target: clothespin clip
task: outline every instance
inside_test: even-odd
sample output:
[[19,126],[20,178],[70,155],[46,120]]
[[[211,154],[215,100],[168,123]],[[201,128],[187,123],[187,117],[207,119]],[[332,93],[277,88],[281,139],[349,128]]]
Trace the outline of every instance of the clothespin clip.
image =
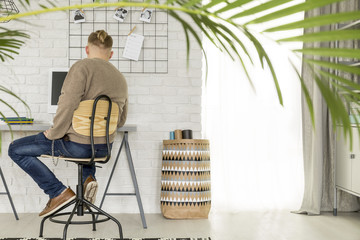
[[129,32],[128,36],[130,36],[136,28],[136,24],[130,32]]

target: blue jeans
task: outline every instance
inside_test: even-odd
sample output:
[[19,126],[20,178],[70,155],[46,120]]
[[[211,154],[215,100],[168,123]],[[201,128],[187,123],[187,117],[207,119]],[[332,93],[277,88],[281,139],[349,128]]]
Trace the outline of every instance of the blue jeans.
[[[11,159],[28,174],[29,174],[38,185],[51,199],[61,194],[66,188],[64,184],[58,180],[52,171],[41,161],[37,157],[43,154],[48,155],[52,155],[52,140],[47,139],[43,133],[38,133],[40,134],[25,137],[14,141],[10,144],[8,153]],[[62,156],[78,158],[86,158],[91,157],[91,145],[87,144],[82,144],[61,139],[54,140],[54,156]],[[83,181],[85,181],[87,177],[91,175],[95,178],[95,164],[90,165],[84,165],[83,170]],[[95,144],[95,153],[96,157],[101,157],[106,156],[107,152],[106,144]]]

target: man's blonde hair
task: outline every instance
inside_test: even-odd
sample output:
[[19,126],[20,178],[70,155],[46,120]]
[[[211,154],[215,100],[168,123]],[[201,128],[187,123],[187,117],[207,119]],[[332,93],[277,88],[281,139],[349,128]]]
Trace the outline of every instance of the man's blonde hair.
[[97,46],[101,48],[107,49],[111,49],[113,44],[113,40],[111,36],[106,32],[103,30],[99,30],[95,32],[93,32],[91,33],[88,38],[88,44],[91,44]]

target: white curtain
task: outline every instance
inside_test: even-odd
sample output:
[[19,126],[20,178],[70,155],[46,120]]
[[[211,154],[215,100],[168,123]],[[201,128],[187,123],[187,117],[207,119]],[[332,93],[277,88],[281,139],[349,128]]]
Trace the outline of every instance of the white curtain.
[[[298,208],[301,203],[303,191],[303,168],[301,126],[301,91],[299,81],[288,60],[288,52],[273,42],[264,38],[262,39],[263,47],[267,50],[277,72],[284,100],[284,106],[280,106],[270,72],[257,67],[250,71],[255,87],[256,93],[252,89],[239,63],[234,62],[216,49],[204,37],[204,44],[207,54],[209,66],[208,78],[203,91],[203,137],[210,140],[211,156],[212,200],[212,211],[219,211],[232,212],[248,210],[281,209],[293,210]],[[298,68],[300,69],[300,62],[298,58]],[[297,47],[301,48],[301,44]]]
[[[317,215],[324,211],[333,211],[334,203],[334,144],[335,136],[333,130],[333,125],[326,105],[321,95],[319,90],[313,80],[313,74],[307,65],[303,65],[302,72],[303,79],[309,90],[309,93],[313,101],[314,112],[316,124],[316,131],[314,134],[310,116],[305,108],[303,114],[303,138],[304,166],[305,180],[303,201],[298,213],[306,213],[309,215]],[[353,11],[360,8],[360,0],[353,0],[351,1],[345,1],[334,4],[307,12],[305,16],[307,18],[328,14]],[[343,191],[337,191],[337,209],[340,211],[359,211],[360,207],[360,199]],[[306,43],[305,47],[309,48],[316,47],[321,47],[325,48],[334,47],[335,42],[318,42],[316,43]],[[338,43],[341,48],[352,48],[357,49],[360,44],[360,41],[341,41]],[[324,26],[319,28],[307,29],[305,33],[334,30],[336,26]],[[349,79],[353,79],[354,82],[359,82],[358,78],[344,74],[341,76]],[[322,57],[321,60],[329,60],[329,58]]]

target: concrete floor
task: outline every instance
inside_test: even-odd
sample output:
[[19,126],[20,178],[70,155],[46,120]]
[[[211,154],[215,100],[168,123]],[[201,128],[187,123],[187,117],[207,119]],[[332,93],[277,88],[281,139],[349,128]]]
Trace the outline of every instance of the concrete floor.
[[[286,239],[293,240],[360,240],[360,213],[340,213],[335,217],[330,213],[324,213],[319,216],[309,216],[289,213],[291,211],[268,211],[264,212],[242,212],[235,214],[229,214],[211,213],[208,219],[198,220],[170,220],[163,218],[161,214],[147,214],[146,217],[148,228],[143,230],[139,214],[114,214],[114,216],[121,221],[125,238],[158,237],[210,237],[214,240],[282,240]],[[39,231],[39,224],[41,220],[35,213],[19,214],[20,220],[17,222],[12,214],[0,214],[0,237],[38,237]],[[93,232],[90,225],[70,225],[68,232],[68,237],[113,238],[118,237],[118,232],[115,224],[107,222],[98,224],[97,231]],[[44,237],[62,237],[62,233],[63,225],[48,222],[45,225]]]

